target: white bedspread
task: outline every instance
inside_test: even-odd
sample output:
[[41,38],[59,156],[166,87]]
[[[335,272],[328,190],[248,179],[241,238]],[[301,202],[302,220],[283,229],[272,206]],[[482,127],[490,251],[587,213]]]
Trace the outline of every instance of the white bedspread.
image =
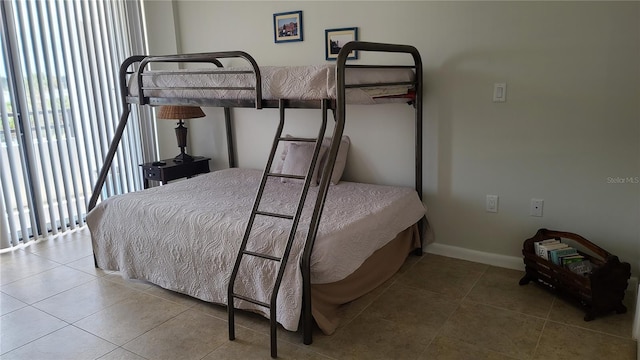
[[[198,87],[254,87],[256,77],[252,74],[224,74],[218,72],[232,70],[251,70],[247,68],[231,68],[229,69],[212,69],[178,70],[173,74],[149,71],[147,76],[143,76],[144,87],[158,88],[146,90],[144,96],[186,98],[229,99],[251,99],[255,96],[251,90],[209,89],[194,89]],[[336,98],[336,65],[312,65],[310,66],[290,66],[282,67],[270,66],[260,67],[262,82],[263,99],[272,100],[284,99],[309,100]],[[346,84],[372,84],[413,81],[415,75],[412,69],[394,69],[348,68],[345,73]],[[365,88],[356,88],[346,89],[346,101],[352,104],[373,104],[381,101],[380,97],[406,94],[410,86],[405,85]],[[135,75],[130,82],[130,95],[137,95],[138,88]],[[386,99],[385,102],[394,101],[406,101],[406,99]]]
[[[94,251],[99,267],[110,270],[119,270],[125,278],[144,280],[206,301],[226,304],[228,281],[246,225],[262,171],[245,169],[227,169],[206,174],[187,180],[128,194],[112,197],[102,202],[88,214],[87,221],[92,237]],[[359,267],[368,256],[392,239],[401,231],[418,221],[426,212],[414,189],[409,188],[342,182],[330,187],[312,258],[312,283],[328,283],[343,279]],[[299,230],[292,250],[278,297],[278,320],[288,331],[297,329],[301,309],[302,281],[299,266],[305,232]],[[276,267],[274,262],[246,256],[236,286],[235,292],[268,302]],[[248,249],[280,256],[288,233],[289,220],[258,217],[253,229],[259,238]],[[260,210],[293,214],[302,185],[274,180],[268,183]],[[317,188],[312,188],[298,229],[305,229],[308,224]],[[236,300],[236,307],[253,310],[268,316],[266,309],[247,302]]]

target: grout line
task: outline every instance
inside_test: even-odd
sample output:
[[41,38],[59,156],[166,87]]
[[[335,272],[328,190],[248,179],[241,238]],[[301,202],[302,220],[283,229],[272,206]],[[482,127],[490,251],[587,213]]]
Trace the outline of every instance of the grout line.
[[[613,337],[625,340],[635,341],[636,340],[631,337],[627,337],[599,330],[589,328],[569,323],[557,321],[549,319],[548,318],[547,322],[552,322],[558,324],[575,328],[588,331],[590,332]],[[618,315],[620,314],[616,314],[614,315],[613,314],[609,316],[614,316]]]
[[[47,333],[24,344],[5,352],[0,352],[0,357],[2,357],[10,353],[11,352],[15,351],[28,345],[43,338],[52,334],[69,326],[74,326],[65,321],[62,320],[66,325]],[[33,308],[35,310],[40,311],[42,311],[36,308]]]
[[536,345],[534,348],[533,353],[531,356],[533,359],[538,351],[542,337],[544,333],[547,323],[550,320],[545,320],[543,324],[543,326],[541,330],[537,340]]

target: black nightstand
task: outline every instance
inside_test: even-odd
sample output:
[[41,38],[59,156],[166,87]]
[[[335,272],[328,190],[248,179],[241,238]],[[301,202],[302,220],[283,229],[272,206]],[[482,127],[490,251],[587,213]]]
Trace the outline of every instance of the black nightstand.
[[196,175],[209,172],[209,162],[210,158],[199,156],[195,156],[193,161],[187,162],[177,162],[172,159],[161,160],[167,164],[163,165],[153,165],[153,162],[138,165],[143,168],[144,187],[145,189],[149,187],[149,180],[154,180],[165,184],[169,181],[181,178],[189,178]]

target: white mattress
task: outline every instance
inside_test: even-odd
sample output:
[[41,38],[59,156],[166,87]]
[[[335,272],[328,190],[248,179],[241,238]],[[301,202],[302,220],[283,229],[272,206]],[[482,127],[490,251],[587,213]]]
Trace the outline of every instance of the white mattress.
[[[102,202],[88,214],[87,221],[92,237],[94,251],[99,268],[120,271],[125,278],[144,280],[206,301],[226,304],[228,281],[246,225],[262,171],[245,169],[227,169],[206,174],[190,179],[133,193],[112,197]],[[418,221],[425,213],[425,208],[412,188],[341,182],[330,186],[312,257],[311,283],[329,283],[341,280],[358,268],[368,256],[391,240],[400,232]],[[278,320],[287,330],[297,329],[301,309],[302,280],[299,268],[305,232],[298,230],[278,297]],[[276,267],[274,262],[246,256],[236,286],[236,292],[268,302]],[[271,253],[278,256],[286,241],[289,221],[280,219],[257,217],[254,230],[259,237],[248,250]],[[260,210],[293,213],[302,184],[269,181]],[[307,228],[314,201],[308,198],[299,229]],[[266,309],[247,302],[236,300],[236,307],[254,310],[268,317]],[[318,187],[310,189],[309,197],[314,199]],[[245,276],[248,270],[253,276]]]
[[[171,89],[145,89],[145,96],[156,97],[187,98],[228,99],[234,100],[255,98],[251,90],[232,90],[194,89],[198,87],[255,87],[255,74],[222,74],[216,72],[234,70],[251,70],[247,68],[227,68],[222,69],[177,70],[172,74],[150,71],[143,78],[144,88],[173,88]],[[288,99],[301,100],[332,99],[336,98],[336,76],[335,65],[315,65],[317,66],[260,67],[262,82],[263,99],[269,100]],[[372,84],[413,81],[415,75],[412,69],[393,69],[347,68],[346,74],[346,84]],[[409,91],[410,85],[384,86],[368,88],[359,88],[345,89],[347,103],[358,104],[372,104],[382,102],[407,102],[404,98],[388,98],[388,96],[405,95]],[[133,76],[129,85],[130,95],[137,96],[138,87],[136,82],[137,76]]]

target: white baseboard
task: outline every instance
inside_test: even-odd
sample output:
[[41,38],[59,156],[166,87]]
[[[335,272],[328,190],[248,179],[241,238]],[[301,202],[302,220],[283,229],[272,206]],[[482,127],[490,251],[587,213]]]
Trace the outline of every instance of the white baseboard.
[[485,252],[436,243],[433,243],[426,246],[425,252],[434,254],[471,261],[494,266],[524,271],[524,263],[522,257],[509,256]]

